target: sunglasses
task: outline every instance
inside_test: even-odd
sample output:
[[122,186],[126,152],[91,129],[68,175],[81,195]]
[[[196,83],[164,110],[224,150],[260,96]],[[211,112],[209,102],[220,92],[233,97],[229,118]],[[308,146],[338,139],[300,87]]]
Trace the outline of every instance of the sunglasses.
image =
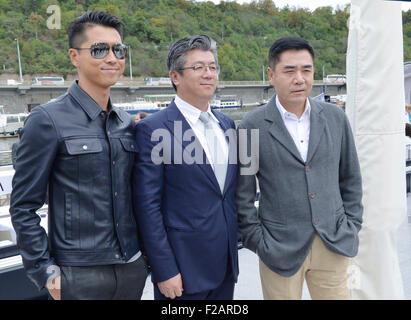
[[123,44],[118,43],[111,46],[107,43],[101,42],[103,43],[96,43],[92,44],[90,48],[74,48],[72,49],[81,50],[90,50],[90,53],[93,58],[98,59],[102,59],[107,56],[111,48],[116,58],[121,59],[125,59],[127,52],[127,46]]

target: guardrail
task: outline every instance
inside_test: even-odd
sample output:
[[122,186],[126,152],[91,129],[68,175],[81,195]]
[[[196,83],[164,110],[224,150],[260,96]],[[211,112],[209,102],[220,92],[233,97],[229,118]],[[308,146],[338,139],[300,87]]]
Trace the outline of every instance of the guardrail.
[[[0,81],[0,87],[9,88],[29,87],[34,88],[67,87],[71,85],[71,81],[66,81],[64,85],[54,85],[50,84],[46,85],[32,85],[31,81],[26,81],[21,84],[15,85],[9,85],[4,81]],[[150,87],[170,87],[172,86],[167,84],[149,85],[143,80],[130,80],[122,79],[117,82],[114,86],[139,87],[143,86]],[[269,86],[271,82],[267,81],[219,81],[218,84],[220,86]],[[337,86],[345,85],[345,83],[327,83],[322,80],[314,80],[314,85],[318,85]]]

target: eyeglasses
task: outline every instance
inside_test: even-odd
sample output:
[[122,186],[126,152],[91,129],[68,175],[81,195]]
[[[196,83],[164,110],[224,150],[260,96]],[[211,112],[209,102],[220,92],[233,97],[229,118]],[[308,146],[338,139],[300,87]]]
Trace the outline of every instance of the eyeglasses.
[[208,67],[208,69],[209,71],[214,74],[218,74],[220,71],[220,66],[218,65],[210,65],[196,64],[196,65],[189,67],[185,67],[178,69],[180,71],[188,69],[192,69],[195,73],[202,74],[206,72]]
[[125,59],[127,52],[127,46],[123,44],[118,43],[111,46],[107,43],[93,43],[90,48],[74,48],[72,49],[81,50],[90,50],[90,53],[93,58],[98,59],[102,59],[107,56],[111,48],[116,58],[121,59]]

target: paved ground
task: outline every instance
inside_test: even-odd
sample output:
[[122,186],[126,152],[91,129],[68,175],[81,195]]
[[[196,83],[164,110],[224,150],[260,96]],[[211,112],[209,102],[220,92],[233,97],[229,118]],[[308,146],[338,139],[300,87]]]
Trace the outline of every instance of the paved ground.
[[[258,267],[258,259],[256,255],[247,249],[239,249],[239,259],[240,275],[235,289],[234,298],[236,300],[259,300],[263,299]],[[405,299],[411,300],[411,195],[409,195],[407,200],[408,202],[408,213],[410,222],[406,221],[401,225],[398,231],[398,252],[399,260],[403,281]],[[150,277],[146,283],[142,299],[145,300],[153,300],[153,286]],[[303,294],[303,300],[311,299],[307,289],[304,285]]]

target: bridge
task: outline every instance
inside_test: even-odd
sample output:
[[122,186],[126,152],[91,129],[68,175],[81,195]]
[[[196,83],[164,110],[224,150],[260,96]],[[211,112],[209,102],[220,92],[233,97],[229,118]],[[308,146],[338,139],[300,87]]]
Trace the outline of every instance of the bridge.
[[[6,113],[14,113],[27,112],[30,106],[47,103],[49,101],[58,97],[66,92],[71,83],[61,86],[57,86],[45,85],[41,86],[28,83],[24,83],[19,85],[0,85],[0,105],[3,105]],[[219,81],[216,94],[235,95],[242,100],[244,104],[250,104],[259,103],[270,98],[276,92],[268,81]],[[151,86],[146,85],[144,81],[122,81],[111,88],[111,95],[113,103],[129,102],[133,101],[148,94],[171,94],[175,93],[174,89],[170,86],[165,85]],[[329,95],[346,94],[346,84],[332,84],[321,81],[315,81],[312,90],[311,96],[319,95],[324,90]]]

